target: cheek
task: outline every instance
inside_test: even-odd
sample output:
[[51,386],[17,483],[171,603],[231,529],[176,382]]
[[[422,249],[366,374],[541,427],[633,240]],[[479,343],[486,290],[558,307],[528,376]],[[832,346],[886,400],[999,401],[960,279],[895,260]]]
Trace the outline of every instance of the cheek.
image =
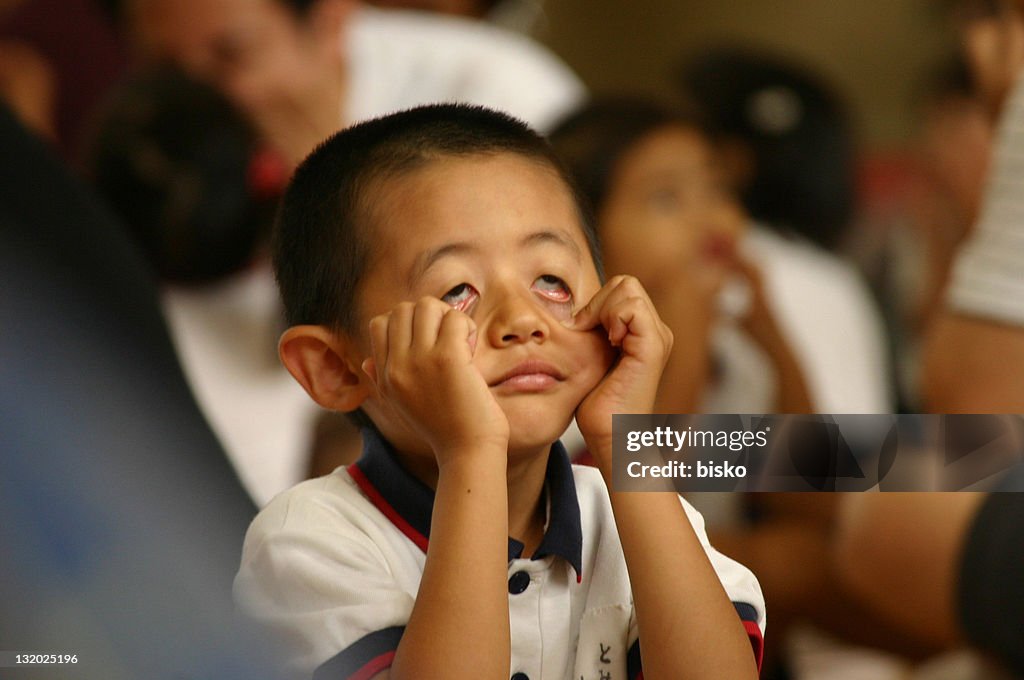
[[573,315],[573,303],[571,300],[566,302],[560,302],[552,300],[545,300],[544,305],[549,314],[559,321],[564,322],[570,320]]

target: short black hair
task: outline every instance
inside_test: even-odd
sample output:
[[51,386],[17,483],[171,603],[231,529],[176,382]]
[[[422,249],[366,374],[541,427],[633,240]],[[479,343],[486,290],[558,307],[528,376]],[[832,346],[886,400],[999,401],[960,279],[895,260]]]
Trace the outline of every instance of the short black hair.
[[376,184],[416,169],[432,161],[448,157],[466,157],[510,153],[538,162],[561,177],[577,204],[581,226],[599,275],[601,270],[597,240],[589,216],[572,181],[546,140],[520,121],[504,113],[466,104],[436,104],[418,107],[361,123],[339,132],[320,144],[298,167],[286,191],[276,223],[272,243],[274,266],[289,325],[307,324],[326,325],[335,330],[355,333],[358,321],[357,297],[371,251],[372,236],[367,229]]
[[572,174],[591,211],[596,214],[606,200],[612,178],[624,154],[650,134],[670,126],[678,126],[704,133],[704,127],[695,113],[682,106],[637,97],[620,96],[596,99],[571,114],[560,122],[549,136],[550,142],[562,161]]

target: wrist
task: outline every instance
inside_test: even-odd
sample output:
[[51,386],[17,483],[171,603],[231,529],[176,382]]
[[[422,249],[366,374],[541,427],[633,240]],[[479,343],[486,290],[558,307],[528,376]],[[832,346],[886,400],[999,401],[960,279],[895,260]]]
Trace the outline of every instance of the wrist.
[[592,436],[584,435],[587,451],[593,459],[594,464],[606,479],[608,479],[611,471],[611,467],[613,440],[612,435],[602,436]]
[[503,441],[497,439],[492,441],[477,439],[464,442],[447,442],[434,450],[438,466],[439,475],[444,473],[477,472],[484,470],[495,469],[505,470],[507,466],[507,440]]

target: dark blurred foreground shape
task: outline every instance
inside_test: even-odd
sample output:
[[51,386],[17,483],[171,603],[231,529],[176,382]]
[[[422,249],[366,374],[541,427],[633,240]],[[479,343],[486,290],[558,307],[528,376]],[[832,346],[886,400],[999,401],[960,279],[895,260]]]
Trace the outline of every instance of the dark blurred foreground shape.
[[183,377],[157,305],[153,275],[114,219],[69,175],[44,144],[28,135],[0,104],[0,443],[0,546],[0,640],[5,651],[77,654],[76,666],[0,671],[4,678],[269,678],[257,649],[265,648],[235,622],[229,593],[245,530],[255,510],[194,402]]

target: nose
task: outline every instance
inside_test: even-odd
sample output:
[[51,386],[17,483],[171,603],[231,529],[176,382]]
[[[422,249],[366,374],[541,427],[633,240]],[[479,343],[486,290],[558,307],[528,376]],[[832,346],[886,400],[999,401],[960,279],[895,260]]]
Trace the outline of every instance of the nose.
[[487,331],[489,342],[495,347],[503,347],[530,342],[544,342],[550,334],[549,321],[539,304],[530,293],[516,293],[509,292],[501,297],[501,302],[494,307]]

